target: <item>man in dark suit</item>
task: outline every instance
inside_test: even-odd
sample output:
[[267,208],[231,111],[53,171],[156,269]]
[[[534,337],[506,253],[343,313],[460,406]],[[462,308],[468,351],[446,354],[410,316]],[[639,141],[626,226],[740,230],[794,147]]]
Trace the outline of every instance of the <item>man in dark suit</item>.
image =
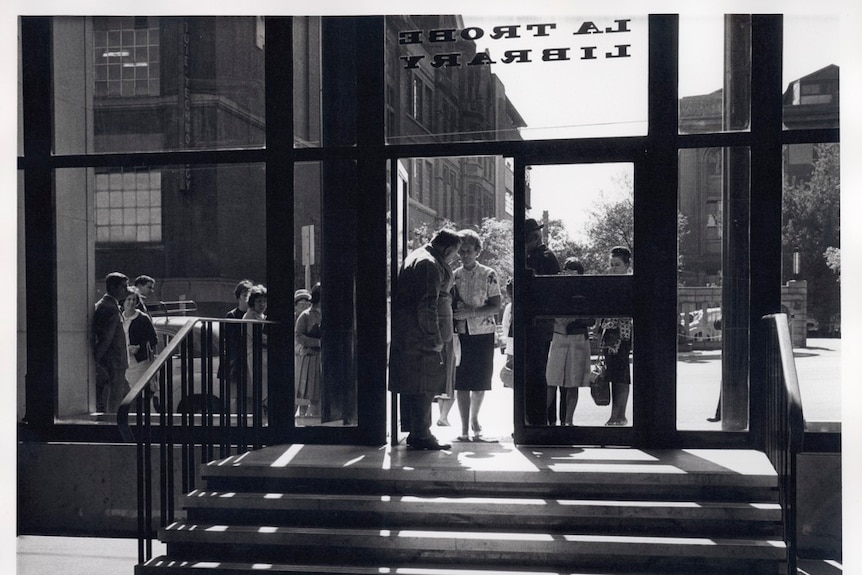
[[[556,400],[549,405],[547,401],[547,382],[545,376],[548,355],[553,334],[553,320],[537,319],[527,330],[526,355],[527,362],[526,379],[527,379],[525,404],[527,424],[532,425],[556,425]],[[525,235],[526,265],[537,275],[558,275],[561,270],[560,264],[553,252],[544,244],[542,230],[544,226],[531,217],[525,221]],[[564,414],[565,408],[564,397],[561,396],[561,409]]]
[[97,411],[115,413],[129,388],[125,378],[128,363],[126,338],[123,328],[120,306],[129,292],[127,275],[117,272],[112,272],[105,277],[106,294],[96,303],[92,324],[96,373]]

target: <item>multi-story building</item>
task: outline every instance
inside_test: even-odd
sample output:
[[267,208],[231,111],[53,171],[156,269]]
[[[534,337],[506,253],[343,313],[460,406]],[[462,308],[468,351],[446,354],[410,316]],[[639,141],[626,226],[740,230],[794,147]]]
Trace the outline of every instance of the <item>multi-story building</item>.
[[[92,19],[86,40],[92,43],[91,69],[95,78],[92,96],[92,152],[100,153],[263,147],[265,143],[265,115],[262,91],[265,41],[262,18],[102,17]],[[264,169],[258,164],[223,167],[108,168],[95,170],[95,278],[119,269],[132,276],[145,273],[157,278],[158,294],[162,300],[194,299],[201,314],[220,315],[230,307],[232,286],[243,277],[265,282]],[[388,142],[393,143],[444,142],[460,139],[485,140],[501,136],[516,138],[524,122],[506,96],[504,86],[486,65],[455,74],[425,66],[402,74],[397,30],[463,27],[460,16],[389,17],[388,21],[386,83]],[[448,221],[475,228],[487,217],[512,219],[511,207],[506,211],[506,197],[512,195],[511,170],[501,157],[408,158],[401,161],[408,181],[410,230],[424,224],[433,229]],[[320,19],[303,17],[294,24],[295,67],[295,146],[314,147],[321,144],[319,92],[323,67],[320,57]],[[320,166],[310,162],[295,170],[297,186],[293,218],[297,225],[296,246],[303,246],[302,227],[312,231],[306,249],[319,246],[307,277],[318,278],[320,235]],[[442,49],[426,42],[411,48],[428,59]],[[456,44],[469,57],[475,54],[475,43],[461,40]],[[305,280],[302,257],[296,254],[296,277]]]

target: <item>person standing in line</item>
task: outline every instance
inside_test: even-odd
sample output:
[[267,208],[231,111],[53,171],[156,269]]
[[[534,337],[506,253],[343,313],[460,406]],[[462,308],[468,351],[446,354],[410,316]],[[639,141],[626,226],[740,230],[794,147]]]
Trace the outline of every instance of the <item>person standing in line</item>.
[[[136,289],[132,288],[123,303],[122,319],[128,347],[128,368],[126,374],[126,378],[130,386],[135,385],[153,362],[153,357],[158,341],[157,336],[151,318],[139,309],[140,299]],[[157,378],[153,378],[150,383],[152,391],[157,394],[158,390]],[[156,410],[160,410],[160,401],[159,396],[153,394],[153,403]]]
[[[627,426],[626,410],[630,392],[631,380],[629,356],[631,348],[632,336],[632,318],[606,318],[601,321],[601,335],[600,346],[605,357],[606,373],[611,386],[612,409],[610,417],[605,426]],[[623,275],[631,272],[631,251],[625,246],[616,246],[611,249],[609,257],[609,272],[613,275]]]
[[301,312],[295,323],[294,339],[299,349],[296,380],[296,401],[299,416],[310,417],[320,416],[320,387],[322,374],[321,357],[322,322],[321,307],[321,287],[319,282],[312,287],[308,301],[310,306]]
[[495,315],[501,308],[501,291],[495,270],[476,261],[482,250],[481,239],[475,231],[467,229],[457,233],[461,238],[461,245],[458,253],[462,264],[454,272],[454,280],[458,298],[455,304],[454,318],[461,349],[461,360],[456,370],[454,386],[462,428],[458,441],[471,441],[468,431],[472,429],[472,441],[487,441],[482,436],[479,415],[486,391],[490,390],[492,384],[496,329]]
[[[560,404],[565,410],[561,414],[561,424],[567,426],[573,425],[573,416],[578,400],[580,387],[589,387],[591,366],[591,353],[589,339],[590,328],[595,324],[595,318],[557,318],[554,322],[554,331],[549,351],[546,370],[546,377],[548,388],[548,406],[552,409],[558,388],[560,393]],[[577,258],[571,257],[565,261],[562,273],[566,275],[584,275],[584,267]]]
[[[232,412],[236,413],[237,395],[245,361],[245,341],[242,337],[242,326],[237,323],[224,323],[224,362],[227,366],[219,364],[219,377],[226,380],[226,386],[231,398],[230,402]],[[243,279],[235,287],[233,293],[237,303],[235,307],[225,314],[227,319],[242,319],[248,309],[248,293],[254,285],[253,280]]]
[[[309,291],[303,288],[301,288],[295,291],[294,298],[294,392],[294,397],[298,398],[297,391],[299,387],[301,364],[301,358],[300,353],[302,349],[302,345],[296,338],[295,329],[296,323],[300,315],[307,309],[311,308],[311,295]],[[306,407],[301,405],[297,399],[297,409],[295,416],[299,417],[305,414]]]
[[513,281],[510,277],[505,284],[505,292],[508,300],[504,307],[501,323],[502,331],[504,335],[504,344],[503,351],[506,357],[504,368],[501,371],[501,378],[505,387],[509,388],[513,388],[514,351],[515,353],[514,342],[513,301]]
[[[266,321],[266,310],[268,305],[267,288],[261,284],[256,284],[248,292],[247,310],[241,319],[261,322]],[[251,401],[253,396],[254,356],[254,348],[253,343],[255,331],[253,325],[247,325],[246,336],[246,357],[247,361],[246,372],[249,376],[246,387],[247,404],[251,411]],[[267,378],[267,353],[265,348],[267,344],[266,326],[262,327],[262,363],[260,375],[262,404],[266,410],[268,385]]]
[[448,374],[454,362],[453,343],[453,316],[451,290],[454,277],[449,262],[456,257],[462,238],[452,230],[442,229],[435,234],[430,243],[415,250],[408,255],[400,269],[392,305],[392,332],[389,368],[389,390],[400,394],[400,410],[402,430],[408,431],[407,446],[415,450],[439,450],[452,448],[450,444],[441,443],[430,433],[433,397],[445,391]]
[[96,397],[97,411],[111,413],[115,413],[128,390],[128,385],[125,378],[128,366],[127,347],[119,303],[124,300],[129,290],[127,276],[119,272],[111,272],[105,278],[106,292],[95,305],[92,327],[93,334],[94,356],[96,367]]
[[138,308],[146,314],[149,315],[146,304],[147,299],[154,293],[155,283],[155,279],[147,275],[140,275],[133,281],[133,287],[137,292],[139,301]]
[[[547,405],[547,382],[545,376],[547,360],[553,333],[553,320],[536,319],[534,324],[527,327],[526,350],[527,367],[526,400],[526,417],[528,425],[556,425],[556,405]],[[559,262],[554,254],[543,242],[542,227],[535,219],[529,218],[525,222],[525,232],[526,266],[538,275],[557,275],[561,271]],[[565,411],[562,405],[560,411]]]

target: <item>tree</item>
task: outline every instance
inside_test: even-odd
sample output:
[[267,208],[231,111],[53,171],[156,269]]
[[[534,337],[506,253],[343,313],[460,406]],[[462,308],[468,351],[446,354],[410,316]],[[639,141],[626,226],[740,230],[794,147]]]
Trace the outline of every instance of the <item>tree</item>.
[[499,220],[495,218],[484,218],[478,232],[482,241],[482,251],[479,257],[481,263],[494,269],[498,275],[498,279],[503,286],[508,279],[513,277],[514,255],[513,226],[512,222],[508,220]]
[[[799,278],[808,281],[808,313],[825,326],[833,315],[840,313],[840,288],[833,276],[835,267],[830,267],[829,249],[840,250],[840,160],[838,144],[819,144],[814,146],[813,171],[809,180],[786,183],[784,191],[783,220],[783,246],[785,254],[799,252]],[[785,265],[785,277],[790,277],[793,272],[789,260]],[[836,261],[833,254],[832,261]]]

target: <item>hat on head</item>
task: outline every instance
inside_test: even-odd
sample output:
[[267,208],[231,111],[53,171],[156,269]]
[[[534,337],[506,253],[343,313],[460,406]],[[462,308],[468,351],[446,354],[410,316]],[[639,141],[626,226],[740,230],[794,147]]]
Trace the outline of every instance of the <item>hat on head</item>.
[[298,289],[294,295],[294,302],[295,304],[304,299],[310,301],[311,299],[311,295],[309,291],[305,289]]
[[534,219],[532,218],[527,218],[525,222],[525,233],[529,234],[544,227],[541,225]]

